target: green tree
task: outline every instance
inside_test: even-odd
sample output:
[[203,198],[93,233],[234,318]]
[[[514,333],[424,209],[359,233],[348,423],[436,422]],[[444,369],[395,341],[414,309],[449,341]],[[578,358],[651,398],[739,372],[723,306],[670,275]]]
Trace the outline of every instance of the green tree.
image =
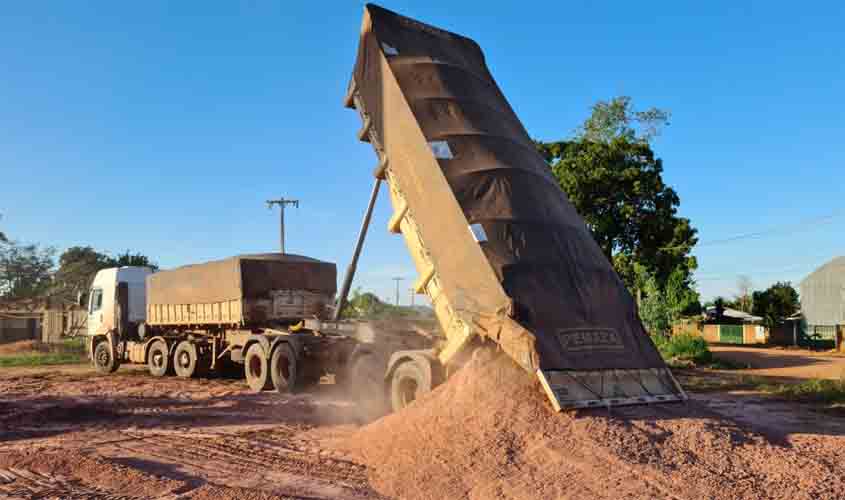
[[784,318],[789,317],[799,310],[800,306],[799,298],[799,294],[790,282],[777,282],[765,290],[753,292],[753,314],[764,318],[764,322],[766,326],[772,329],[782,322]]
[[641,265],[635,265],[635,272],[637,276],[637,281],[642,284],[639,310],[639,314],[644,326],[650,335],[667,337],[671,331],[672,312],[663,292],[659,286],[653,274],[651,274]]
[[13,300],[27,298],[33,298],[43,294],[49,289],[52,283],[53,258],[56,251],[50,247],[43,247],[33,244],[25,245],[10,241],[5,241],[0,247],[0,298]]
[[99,270],[112,267],[129,266],[148,266],[154,269],[158,268],[148,257],[139,253],[132,253],[128,250],[116,257],[97,251],[89,246],[75,246],[67,249],[59,258],[59,267],[55,276],[55,282],[54,293],[61,295],[70,300],[74,299],[80,293],[85,294],[89,288],[94,276]]
[[[632,108],[630,98],[623,97],[597,104],[577,135],[571,140],[537,144],[538,149],[549,164],[561,187],[578,212],[584,217],[597,243],[629,287],[637,292],[634,264],[641,264],[654,275],[661,289],[666,285],[670,275],[678,269],[689,283],[691,274],[697,267],[696,259],[689,254],[697,242],[696,231],[691,225],[689,219],[678,216],[679,196],[662,178],[663,164],[655,155],[648,142],[668,117],[668,113],[655,109],[639,112]],[[637,124],[645,124],[644,131],[633,127]]]
[[701,313],[701,309],[699,293],[695,289],[695,284],[689,274],[678,268],[671,273],[664,288],[664,294],[667,307],[669,311],[670,319],[673,323],[679,319],[685,316],[697,315]]
[[576,132],[576,139],[591,142],[609,143],[616,139],[620,138],[628,142],[650,143],[653,138],[660,134],[662,128],[669,124],[670,112],[653,107],[646,110],[639,111],[634,109],[632,99],[627,96],[619,96],[607,101],[599,101],[591,108],[591,115]]
[[140,253],[132,253],[128,250],[123,253],[119,254],[116,258],[112,258],[112,267],[130,266],[149,267],[155,271],[159,270],[159,266],[155,263],[147,256]]

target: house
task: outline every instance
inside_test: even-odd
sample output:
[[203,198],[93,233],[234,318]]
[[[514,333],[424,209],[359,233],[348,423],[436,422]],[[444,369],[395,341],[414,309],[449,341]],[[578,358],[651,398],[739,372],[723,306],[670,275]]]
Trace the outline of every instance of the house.
[[35,340],[43,342],[54,342],[65,336],[80,334],[85,332],[87,320],[87,311],[75,304],[55,298],[37,298],[6,301],[0,301],[0,343],[6,343],[24,340]]
[[837,257],[818,268],[806,277],[800,284],[800,298],[803,317],[804,334],[812,338],[830,341],[839,349],[843,348],[842,340],[845,335],[845,257]]
[[723,309],[720,316],[715,306],[710,306],[705,309],[705,319],[701,336],[707,341],[713,343],[748,344],[757,344],[768,343],[768,328],[762,325],[763,318],[738,310],[727,308]]

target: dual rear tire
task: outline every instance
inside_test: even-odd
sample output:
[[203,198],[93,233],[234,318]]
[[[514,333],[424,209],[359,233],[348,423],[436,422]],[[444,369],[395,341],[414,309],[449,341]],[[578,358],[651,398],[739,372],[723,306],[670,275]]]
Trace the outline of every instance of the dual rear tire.
[[273,347],[273,351],[268,358],[265,348],[259,343],[253,343],[247,350],[244,360],[244,370],[248,386],[254,391],[258,392],[275,388],[280,393],[296,392],[300,385],[300,374],[296,356],[291,346],[287,343],[280,343]]
[[170,373],[175,373],[178,377],[188,378],[198,376],[205,372],[207,361],[203,359],[196,343],[186,340],[178,343],[172,357],[167,343],[163,340],[156,340],[150,345],[147,357],[148,370],[151,375],[158,377],[162,377]]

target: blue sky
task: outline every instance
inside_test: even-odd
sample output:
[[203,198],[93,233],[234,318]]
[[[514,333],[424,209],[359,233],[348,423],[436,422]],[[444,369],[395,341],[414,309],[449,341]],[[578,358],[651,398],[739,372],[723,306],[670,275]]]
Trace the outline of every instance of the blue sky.
[[[346,265],[370,188],[375,157],[369,145],[355,141],[359,118],[340,104],[354,58],[363,4],[358,2],[151,2],[14,2],[4,5],[0,28],[0,227],[15,239],[58,246],[87,245],[113,252],[129,249],[149,254],[164,267],[277,248],[277,213],[266,209],[264,199],[281,196],[301,198],[300,208],[288,210],[288,250],[337,262],[341,274]],[[587,115],[594,101],[629,94],[639,106],[670,109],[673,121],[654,147],[665,163],[665,179],[681,194],[681,211],[700,231],[701,242],[718,242],[698,248],[700,289],[704,297],[735,294],[737,275],[748,274],[757,288],[778,280],[798,280],[823,261],[845,253],[845,103],[844,8],[841,2],[654,2],[485,2],[389,1],[384,6],[476,39],[484,50],[494,76],[532,136],[548,141],[566,137]],[[393,276],[415,277],[401,238],[386,233],[389,206],[382,196],[355,284],[392,298]],[[718,240],[763,231],[766,235],[724,243]]]

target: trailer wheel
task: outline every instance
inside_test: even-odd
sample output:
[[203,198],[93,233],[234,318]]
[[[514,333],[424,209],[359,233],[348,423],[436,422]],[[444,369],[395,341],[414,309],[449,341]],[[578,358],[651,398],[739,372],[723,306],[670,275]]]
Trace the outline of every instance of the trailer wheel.
[[118,368],[119,364],[113,355],[109,347],[108,341],[105,340],[98,343],[94,349],[93,362],[96,371],[107,374],[115,372]]
[[199,365],[200,363],[197,350],[197,346],[192,342],[187,340],[183,340],[177,346],[173,358],[174,369],[177,376],[185,378],[189,378],[199,375],[200,369]]
[[426,382],[426,378],[423,371],[413,359],[402,363],[394,369],[391,379],[391,403],[392,409],[395,413],[407,406],[424,394],[431,390],[430,383]]
[[248,385],[253,391],[258,392],[272,388],[272,380],[271,380],[268,360],[263,347],[258,343],[254,343],[248,349],[244,361],[244,368],[246,380]]
[[155,340],[149,348],[147,363],[150,374],[157,377],[163,377],[168,371],[170,363],[168,348],[166,343],[162,340]]
[[282,343],[273,350],[270,363],[270,371],[273,385],[276,390],[281,393],[294,392],[299,389],[300,384],[299,375],[299,370],[295,353],[288,343]]

